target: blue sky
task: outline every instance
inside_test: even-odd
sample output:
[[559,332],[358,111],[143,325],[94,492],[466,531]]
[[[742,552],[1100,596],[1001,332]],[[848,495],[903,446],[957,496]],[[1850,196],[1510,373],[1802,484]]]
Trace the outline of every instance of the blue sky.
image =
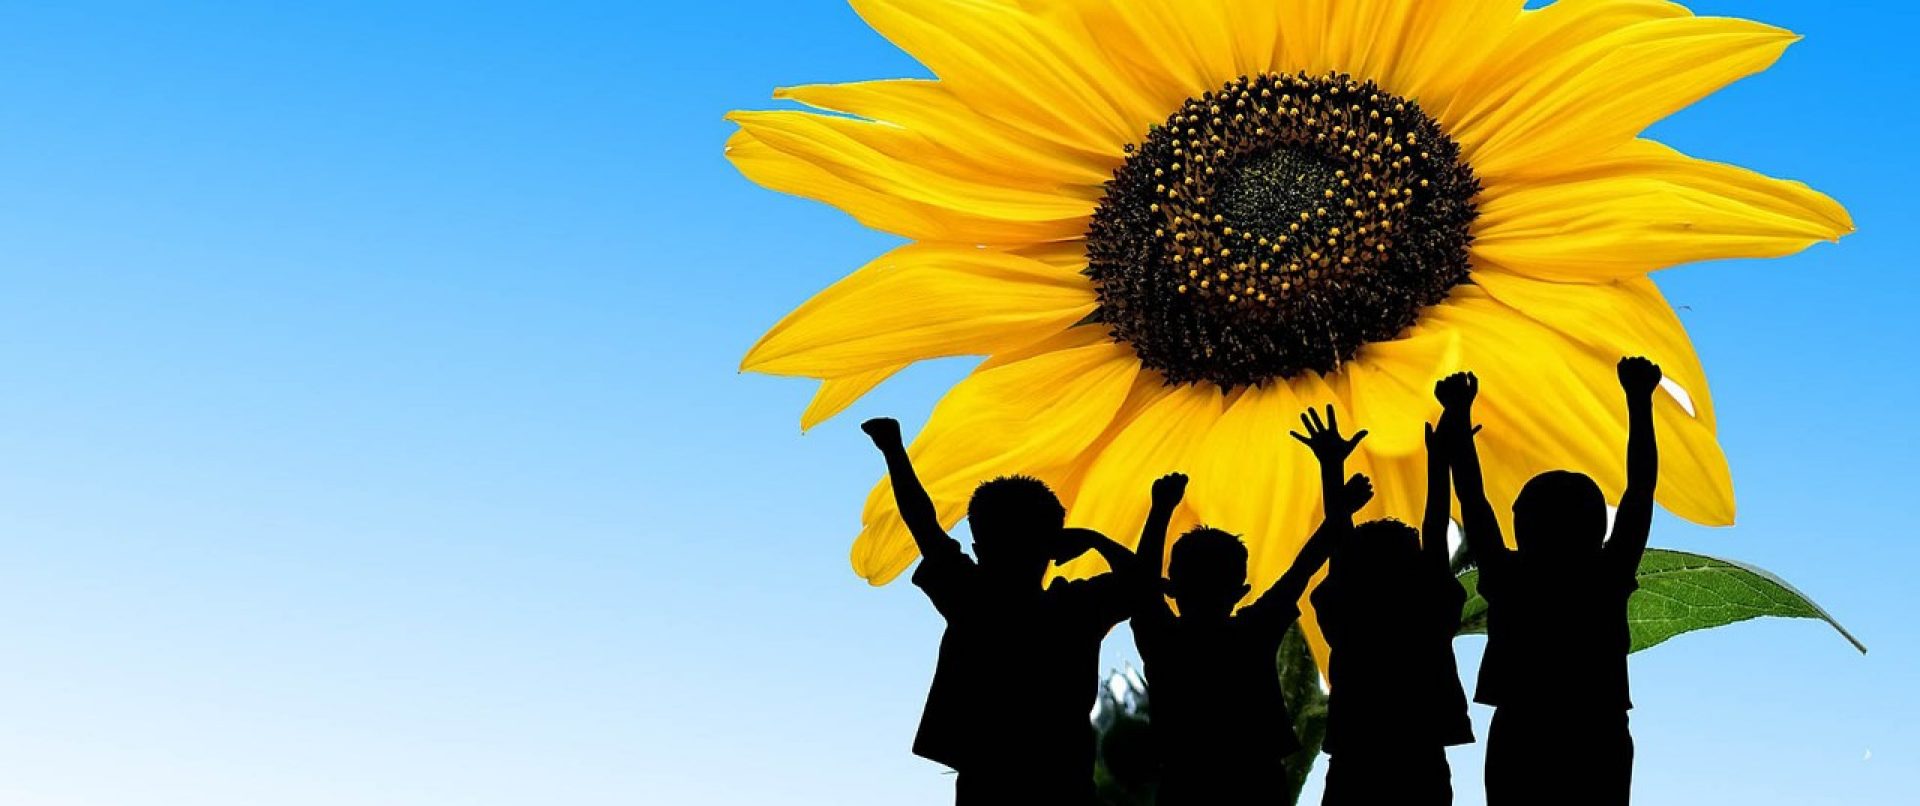
[[[811,293],[894,243],[833,210],[752,187],[721,158],[727,109],[764,106],[774,85],[922,73],[837,2],[646,5],[567,2],[520,6],[438,3],[9,5],[0,21],[0,563],[0,804],[892,804],[941,802],[951,779],[907,751],[941,625],[911,587],[871,588],[850,574],[845,554],[877,464],[853,423],[886,412],[914,427],[967,362],[945,361],[909,370],[841,418],[801,437],[796,423],[810,384],[736,373],[737,358],[764,328]],[[1873,648],[1864,658],[1814,622],[1756,622],[1682,638],[1634,658],[1639,803],[1909,803],[1919,764],[1914,543],[1907,528],[1915,427],[1913,221],[1911,9],[1896,3],[1712,2],[1701,10],[1758,17],[1807,35],[1778,65],[1657,126],[1655,134],[1687,151],[1807,181],[1849,204],[1861,232],[1785,261],[1694,266],[1659,275],[1709,367],[1740,499],[1741,525],[1713,531],[1662,519],[1655,543],[1727,555],[1768,567],[1815,596]],[[1455,755],[1462,804],[1478,802],[1476,750]],[[1126,663],[1132,649],[1113,640],[1107,662]],[[1480,645],[1461,643],[1467,675]]]

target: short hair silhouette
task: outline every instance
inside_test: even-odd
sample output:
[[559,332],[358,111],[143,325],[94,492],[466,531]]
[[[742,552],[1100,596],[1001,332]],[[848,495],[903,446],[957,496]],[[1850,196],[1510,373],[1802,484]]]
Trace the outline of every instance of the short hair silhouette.
[[1516,548],[1531,555],[1548,557],[1576,555],[1600,548],[1604,541],[1607,525],[1606,498],[1596,482],[1584,473],[1564,470],[1553,470],[1537,474],[1525,484],[1513,503]]
[[1167,593],[1180,603],[1184,614],[1226,615],[1249,592],[1248,575],[1249,552],[1240,537],[1220,529],[1202,525],[1190,529],[1175,542],[1169,554]]
[[991,542],[1010,534],[1026,533],[1036,529],[1059,529],[1064,525],[1066,512],[1058,498],[1045,483],[1034,477],[1023,475],[1006,475],[981,483],[975,490],[968,504],[968,518],[976,542],[984,539]]

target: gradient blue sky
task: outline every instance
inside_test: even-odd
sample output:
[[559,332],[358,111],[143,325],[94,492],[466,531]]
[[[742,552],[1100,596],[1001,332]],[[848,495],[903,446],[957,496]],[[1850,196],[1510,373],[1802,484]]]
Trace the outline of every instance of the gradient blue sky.
[[[886,412],[914,427],[965,361],[909,370],[847,414],[802,438],[796,426],[810,383],[736,374],[737,359],[760,331],[808,295],[894,243],[831,209],[754,188],[722,160],[726,109],[765,106],[776,84],[922,74],[838,2],[256,5],[76,3],[0,7],[0,593],[0,804],[179,804],[915,804],[947,799],[951,779],[906,751],[941,624],[910,586],[872,589],[849,573],[845,553],[877,464],[853,423]],[[1690,267],[1660,275],[1711,371],[1740,497],[1741,525],[1717,531],[1661,521],[1656,543],[1723,554],[1767,566],[1816,596],[1874,649],[1863,658],[1818,623],[1771,620],[1685,637],[1634,658],[1640,803],[1911,803],[1920,779],[1912,496],[1915,273],[1912,266],[1915,12],[1905,3],[1707,2],[1703,11],[1750,15],[1808,35],[1778,65],[1657,126],[1656,134],[1688,151],[1806,180],[1850,204],[1861,233],[1788,260]],[[1456,753],[1462,804],[1479,802],[1477,750]],[[1107,662],[1124,664],[1133,650],[1116,639]]]

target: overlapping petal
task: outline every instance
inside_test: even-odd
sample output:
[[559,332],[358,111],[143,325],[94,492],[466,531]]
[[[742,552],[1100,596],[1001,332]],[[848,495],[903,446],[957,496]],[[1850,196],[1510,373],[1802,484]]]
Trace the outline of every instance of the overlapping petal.
[[823,379],[819,388],[801,417],[801,428],[803,432],[837,415],[895,373],[905,368],[907,363],[857,373],[846,376]]
[[1511,186],[1493,186],[1483,193],[1473,252],[1476,258],[1509,270],[1541,278],[1580,281],[1631,277],[1682,263],[1723,258],[1784,256],[1821,240],[1834,240],[1853,229],[1849,215],[1834,200],[1797,182],[1771,178],[1749,170],[1689,157],[1657,143],[1638,139],[1596,159],[1563,169],[1559,175]]
[[896,210],[936,215],[942,227],[891,232],[914,238],[972,243],[1019,244],[1037,241],[1077,239],[1084,234],[1095,200],[1070,193],[1002,185],[929,167],[913,158],[920,147],[915,133],[888,124],[795,111],[741,112],[728,115],[745,134],[785,159],[804,164],[870,193],[847,194],[837,186],[820,187],[804,184],[781,186],[762,180],[777,189],[818,199],[842,208],[872,226],[900,215]]
[[[1489,491],[1502,515],[1525,480],[1545,470],[1570,469],[1590,475],[1612,501],[1623,493],[1627,413],[1614,366],[1621,355],[1652,351],[1658,344],[1632,343],[1607,352],[1584,347],[1566,334],[1514,310],[1475,286],[1462,286],[1446,302],[1432,309],[1422,328],[1459,330],[1463,362],[1481,378],[1481,397],[1475,411],[1485,425],[1481,440]],[[1661,476],[1656,500],[1678,516],[1707,525],[1730,525],[1735,514],[1731,477],[1711,425],[1687,413],[1672,395],[1656,395],[1655,413]]]
[[1095,302],[1089,282],[1083,275],[1024,257],[980,248],[918,244],[898,248],[816,295],[777,324],[747,353],[741,368],[765,373],[833,378],[872,371],[934,357],[993,353],[1034,342],[1070,326],[1092,312]]
[[1639,21],[1551,54],[1511,75],[1511,84],[1492,87],[1478,104],[1471,104],[1445,123],[1480,177],[1489,182],[1551,171],[1560,164],[1596,156],[1628,142],[1649,125],[1743,77],[1769,67],[1796,37],[1788,31],[1741,19],[1684,16]]
[[932,70],[953,93],[984,116],[1004,119],[1020,128],[1098,158],[1109,158],[1140,135],[1136,123],[1121,113],[1108,94],[1126,90],[1122,85],[1110,85],[1109,77],[1089,68],[1095,64],[1053,27],[1017,4],[987,0],[852,0],[855,11],[877,31]]

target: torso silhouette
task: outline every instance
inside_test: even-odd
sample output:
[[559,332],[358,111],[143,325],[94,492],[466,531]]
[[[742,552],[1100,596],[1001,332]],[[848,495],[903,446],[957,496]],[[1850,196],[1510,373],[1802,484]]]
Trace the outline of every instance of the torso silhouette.
[[970,558],[922,563],[913,577],[947,621],[934,676],[913,748],[916,754],[960,771],[1024,769],[1091,776],[1093,746],[1089,715],[1097,693],[1099,648],[1103,636],[1126,615],[1126,599],[1120,581],[1110,575],[1011,592],[990,584]]
[[1518,551],[1502,562],[1483,568],[1478,590],[1488,603],[1488,639],[1474,700],[1492,706],[1527,705],[1622,710],[1631,708],[1626,659],[1631,642],[1626,612],[1628,599],[1638,585],[1634,575],[1618,573],[1600,554],[1546,565]]
[[1343,568],[1338,558],[1333,571],[1312,595],[1316,615],[1329,646],[1329,718],[1323,748],[1330,754],[1388,744],[1415,747],[1435,747],[1473,742],[1465,694],[1456,668],[1452,641],[1458,629],[1465,592],[1450,574],[1405,574],[1403,579],[1389,581],[1353,578],[1368,569]]
[[1296,606],[1263,600],[1222,621],[1176,618],[1163,608],[1150,608],[1132,620],[1136,643],[1144,664],[1150,698],[1152,728],[1171,777],[1198,770],[1230,771],[1236,780],[1256,781],[1271,787],[1271,771],[1300,746],[1278,680],[1276,657],[1287,627],[1298,617]]

